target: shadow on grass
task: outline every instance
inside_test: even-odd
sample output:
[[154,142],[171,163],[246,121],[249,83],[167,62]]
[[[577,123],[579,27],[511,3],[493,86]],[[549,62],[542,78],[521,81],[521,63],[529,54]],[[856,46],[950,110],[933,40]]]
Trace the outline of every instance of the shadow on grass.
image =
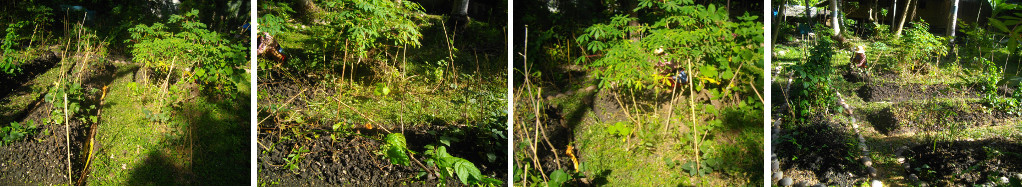
[[[132,174],[128,184],[133,185],[249,185],[250,173],[249,165],[251,160],[249,153],[250,149],[248,141],[250,132],[248,95],[239,94],[237,99],[217,99],[207,95],[202,95],[192,102],[183,104],[176,113],[174,121],[182,122],[187,127],[189,132],[172,135],[170,148],[177,152],[181,152],[186,155],[190,152],[191,159],[173,160],[173,156],[164,155],[162,150],[149,153],[140,168]],[[181,168],[173,163],[181,163],[190,164],[191,168]]]
[[753,109],[748,110],[744,110],[733,108],[728,108],[722,111],[722,120],[724,125],[722,131],[728,134],[734,134],[731,139],[730,146],[722,146],[720,152],[724,163],[733,163],[725,166],[725,171],[741,171],[738,173],[727,173],[730,175],[748,172],[734,177],[745,178],[749,179],[750,184],[758,184],[763,183],[762,169],[764,165],[760,159],[763,154],[763,135],[764,131],[761,124],[763,124],[762,111]]

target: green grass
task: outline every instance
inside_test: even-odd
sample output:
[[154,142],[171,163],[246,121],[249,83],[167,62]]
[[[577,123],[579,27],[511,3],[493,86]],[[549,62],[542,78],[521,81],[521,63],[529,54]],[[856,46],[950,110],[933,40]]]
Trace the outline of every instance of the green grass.
[[[855,111],[859,129],[871,151],[869,156],[873,159],[881,177],[877,179],[891,185],[910,185],[902,167],[893,153],[898,147],[929,143],[934,139],[979,140],[997,137],[1018,137],[1022,130],[1019,126],[1020,122],[1018,117],[1009,118],[1003,125],[971,127],[955,130],[937,130],[885,135],[877,131],[871,123],[866,119],[868,115],[890,108],[896,116],[903,118],[912,118],[913,124],[902,124],[918,126],[937,125],[946,126],[957,123],[976,123],[974,122],[949,122],[944,119],[947,115],[956,115],[945,111],[977,111],[986,113],[993,112],[994,109],[985,107],[974,107],[969,103],[981,103],[983,99],[975,98],[944,97],[925,99],[915,99],[898,102],[864,102],[855,91],[867,83],[848,83],[840,74],[848,69],[848,59],[852,53],[839,49],[832,62],[833,67],[838,70],[831,78],[835,88]],[[882,63],[870,71],[875,74],[881,71],[894,72],[899,78],[892,80],[878,79],[881,83],[934,85],[938,84],[955,85],[971,85],[979,73],[976,69],[964,65],[960,66],[953,62],[941,61],[939,67],[932,68],[929,73],[917,74],[896,69],[897,64],[888,59],[880,59],[881,62],[875,62],[876,56],[872,56],[869,63]],[[798,47],[777,45],[774,50],[788,50],[786,54],[774,58],[774,65],[797,63],[806,56],[800,53]],[[829,119],[845,124],[850,123],[850,119],[844,115],[837,115]],[[893,54],[885,54],[884,58],[894,58]],[[938,62],[927,62],[934,66]],[[845,127],[851,129],[850,125]]]
[[[299,122],[318,122],[329,128],[327,122],[344,121],[360,124],[375,122],[375,125],[387,125],[389,129],[400,128],[396,125],[473,125],[493,122],[495,117],[507,115],[506,107],[507,99],[505,94],[507,89],[506,66],[502,66],[506,60],[500,55],[496,55],[473,51],[473,46],[497,46],[489,41],[480,41],[461,39],[455,40],[455,46],[465,48],[449,53],[440,21],[445,18],[434,15],[427,15],[424,19],[431,23],[423,27],[422,47],[407,49],[407,54],[401,53],[404,58],[375,59],[379,61],[363,61],[361,66],[371,66],[373,72],[359,72],[350,80],[351,69],[346,69],[344,77],[340,77],[339,72],[327,72],[318,84],[335,93],[331,94],[322,93],[318,90],[310,90],[303,94],[314,95],[304,111],[284,111],[292,113],[288,120]],[[316,46],[305,41],[311,37],[301,32],[290,31],[281,33],[278,37],[281,46],[297,55],[292,59],[291,64],[305,64],[322,61],[316,52]],[[464,33],[459,33],[458,37],[477,37],[504,34],[482,22],[472,22]],[[454,56],[455,72],[445,72],[443,83],[432,74],[437,69],[443,70],[447,67],[435,65],[436,61],[449,60],[449,54]],[[291,96],[271,96],[260,92],[260,97],[271,99],[271,103],[284,104]],[[383,84],[391,90],[386,96],[374,93],[377,84]],[[448,31],[448,37],[453,37],[453,31]],[[386,63],[386,68],[379,68],[382,63]],[[404,71],[397,70],[404,65]],[[452,82],[453,77],[457,77],[456,82]],[[371,69],[354,69],[366,71]]]
[[49,87],[53,85],[60,73],[58,68],[53,68],[39,75],[22,87],[14,91],[11,95],[7,97],[11,101],[7,102],[0,102],[0,126],[5,126],[11,122],[15,116],[23,109],[29,108],[36,100],[38,98],[45,94]]
[[[234,185],[247,184],[249,173],[248,134],[251,129],[248,125],[247,108],[225,101],[211,101],[203,96],[198,96],[191,102],[185,102],[179,110],[174,112],[171,123],[167,124],[154,123],[144,118],[143,109],[153,110],[152,103],[137,99],[127,85],[132,82],[130,75],[117,78],[110,84],[96,136],[96,147],[89,185],[191,185],[204,184],[208,185],[229,184]],[[135,70],[129,66],[120,66],[118,72]],[[233,103],[247,102],[247,98]]]

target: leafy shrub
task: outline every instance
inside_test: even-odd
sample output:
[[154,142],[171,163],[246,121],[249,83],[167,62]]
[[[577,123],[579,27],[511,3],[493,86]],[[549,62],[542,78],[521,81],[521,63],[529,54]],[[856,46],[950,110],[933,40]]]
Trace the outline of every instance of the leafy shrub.
[[[793,94],[793,110],[797,112],[796,117],[802,119],[811,115],[819,113],[823,110],[828,109],[835,98],[835,94],[831,85],[831,80],[829,76],[834,72],[831,60],[835,53],[832,46],[834,42],[828,37],[819,37],[816,41],[816,43],[810,51],[810,55],[806,62],[792,67],[792,69],[795,73],[796,80],[793,84],[792,91],[796,91]],[[824,32],[819,35],[826,36],[827,29],[818,29],[818,32]]]
[[[94,123],[97,121],[96,116],[79,116],[87,110],[92,110],[97,107],[94,105],[90,105],[85,109],[82,105],[86,98],[87,100],[86,92],[95,93],[97,89],[85,89],[78,83],[68,81],[55,84],[44,96],[44,101],[57,106],[51,113],[48,121],[57,124],[63,124],[67,121],[76,119],[83,123],[90,121]],[[64,119],[66,115],[68,119]]]
[[22,6],[12,7],[6,10],[5,15],[0,16],[0,18],[6,18],[6,16],[11,16],[12,23],[6,25],[4,38],[0,46],[0,51],[4,54],[0,58],[0,71],[9,75],[15,75],[21,70],[16,63],[17,60],[15,52],[15,48],[23,41],[25,36],[28,36],[30,48],[35,41],[39,28],[48,28],[53,21],[53,14],[52,9],[46,6],[29,3]]
[[[322,7],[325,11],[324,20],[330,23],[324,26],[335,32],[323,32],[332,34],[319,35],[319,39],[325,41],[336,41],[340,44],[339,39],[350,41],[356,53],[364,56],[369,49],[377,47],[382,43],[392,43],[396,45],[409,45],[416,46],[420,45],[418,39],[422,36],[417,27],[418,17],[423,15],[423,9],[420,5],[412,1],[368,0],[339,0],[323,2]],[[379,40],[384,40],[389,42],[376,42]]]
[[926,63],[918,63],[921,61],[929,60],[935,58],[939,58],[948,55],[948,38],[936,36],[929,32],[929,25],[924,21],[919,22],[913,22],[911,27],[905,31],[906,35],[902,37],[901,47],[897,49],[897,52],[901,58],[902,64],[911,65],[911,66],[903,69],[916,69],[922,67]]
[[6,30],[6,34],[3,40],[0,44],[0,48],[3,52],[2,60],[0,58],[0,70],[9,75],[14,75],[21,71],[21,70],[15,62],[15,53],[14,46],[16,42],[19,37],[17,31],[23,26],[24,22],[19,22],[17,23],[8,25]]
[[481,174],[480,170],[471,162],[465,159],[453,156],[446,152],[446,146],[440,146],[426,145],[426,152],[427,158],[426,160],[427,164],[432,166],[434,165],[440,168],[440,173],[442,177],[454,177],[456,175],[462,184],[471,185],[480,185],[499,186],[502,182],[499,180],[487,177]]
[[182,15],[172,15],[169,20],[169,26],[162,23],[155,23],[150,26],[142,24],[129,29],[132,39],[128,41],[132,49],[133,60],[162,73],[171,73],[171,67],[193,70],[189,73],[194,76],[185,76],[202,84],[204,89],[212,89],[217,93],[234,93],[238,88],[231,85],[238,85],[244,78],[242,69],[248,60],[248,45],[232,42],[215,32],[208,30],[206,25],[197,21],[198,11],[194,10]]
[[380,147],[384,150],[385,155],[390,161],[393,164],[408,166],[410,163],[410,159],[407,154],[408,150],[406,140],[402,133],[391,133],[386,136],[385,141],[385,145]]
[[[609,23],[594,24],[585,30],[585,34],[578,37],[577,41],[585,45],[588,50],[604,54],[602,58],[586,65],[600,81],[600,87],[610,87],[613,82],[618,87],[633,89],[647,89],[664,78],[655,68],[654,61],[665,60],[680,64],[690,60],[700,72],[692,74],[705,82],[718,84],[724,80],[731,79],[735,71],[746,71],[754,75],[755,68],[752,63],[741,70],[736,69],[742,62],[761,63],[761,51],[757,50],[762,41],[762,24],[755,21],[755,16],[746,15],[738,18],[739,22],[731,22],[724,7],[693,5],[692,1],[684,1],[681,5],[675,2],[641,1],[637,9],[664,12],[662,18],[651,23],[632,27],[628,24],[637,19],[621,15],[614,16]],[[644,36],[633,41],[627,33],[639,33]],[[663,57],[655,55],[654,50],[663,47]],[[580,57],[575,63],[581,63],[587,57]]]
[[8,144],[15,141],[19,140],[29,135],[33,134],[36,129],[38,128],[33,120],[29,120],[24,127],[19,122],[13,122],[8,126],[0,128],[0,141],[1,139],[0,145],[4,144]]

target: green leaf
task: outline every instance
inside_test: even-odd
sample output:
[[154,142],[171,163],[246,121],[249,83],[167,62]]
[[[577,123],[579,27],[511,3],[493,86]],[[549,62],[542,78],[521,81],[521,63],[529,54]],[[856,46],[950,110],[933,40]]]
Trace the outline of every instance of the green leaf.
[[561,170],[555,170],[550,174],[548,184],[549,187],[559,187],[561,186],[570,179],[570,176],[565,172]]
[[481,172],[474,165],[474,164],[467,160],[460,158],[454,157],[452,168],[453,167],[460,181],[464,184],[469,184],[469,179],[473,179],[477,180],[481,177]]
[[407,166],[410,164],[410,159],[407,154],[406,140],[402,133],[391,133],[386,136],[385,140],[386,144],[385,147],[387,148],[386,155],[388,157],[392,164],[395,164]]

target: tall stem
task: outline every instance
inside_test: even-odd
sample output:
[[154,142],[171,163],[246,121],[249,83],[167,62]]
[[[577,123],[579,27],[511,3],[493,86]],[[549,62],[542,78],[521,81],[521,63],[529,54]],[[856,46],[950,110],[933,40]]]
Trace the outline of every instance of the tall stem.
[[688,74],[689,78],[688,79],[693,82],[689,86],[690,91],[689,95],[690,103],[689,101],[691,115],[690,118],[692,121],[692,129],[693,147],[695,151],[695,163],[696,161],[695,167],[696,173],[699,173],[700,160],[699,153],[697,134],[696,123],[696,116],[694,108],[695,108],[694,97],[694,92],[693,87],[695,83],[692,78],[692,65],[691,60],[688,60]]

